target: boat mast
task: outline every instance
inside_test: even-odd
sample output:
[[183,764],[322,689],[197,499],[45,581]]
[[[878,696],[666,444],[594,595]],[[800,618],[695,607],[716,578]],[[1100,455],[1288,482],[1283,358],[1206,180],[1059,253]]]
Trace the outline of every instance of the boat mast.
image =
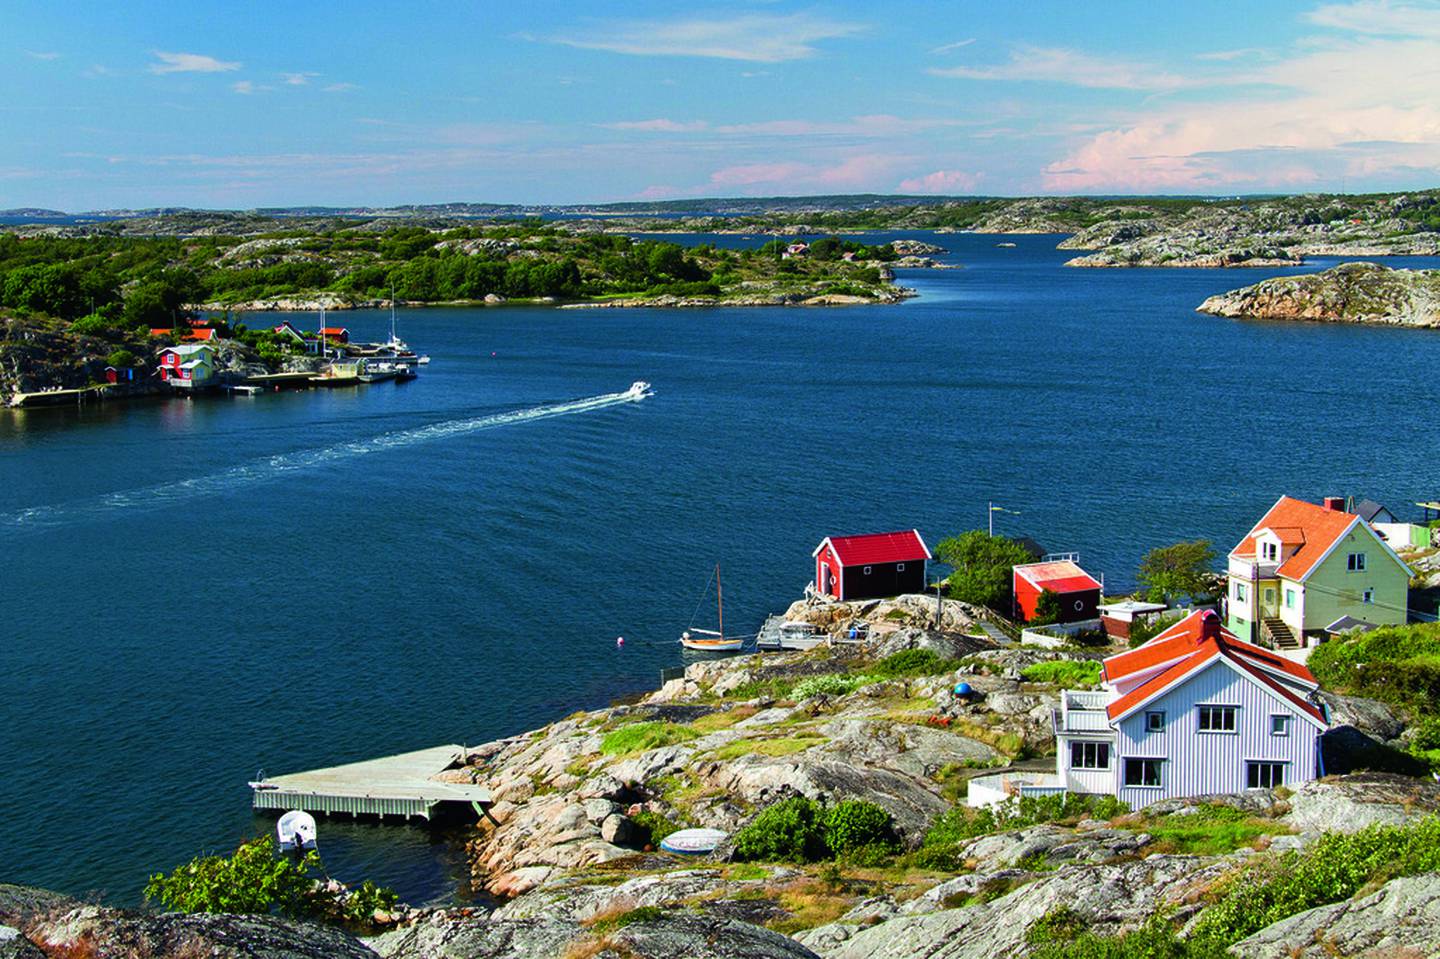
[[720,564],[717,563],[716,568],[717,602],[720,638],[723,639],[725,635],[723,624],[723,589],[721,581]]
[[395,290],[392,282],[391,289],[391,334],[390,339],[392,347],[396,340]]

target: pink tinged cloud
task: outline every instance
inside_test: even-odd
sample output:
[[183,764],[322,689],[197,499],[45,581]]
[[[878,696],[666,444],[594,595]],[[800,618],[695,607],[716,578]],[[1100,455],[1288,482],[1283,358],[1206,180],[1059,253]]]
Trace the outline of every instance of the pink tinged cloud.
[[899,189],[906,193],[929,194],[948,194],[973,192],[983,178],[983,173],[954,170],[937,170],[928,174],[903,180],[899,185]]

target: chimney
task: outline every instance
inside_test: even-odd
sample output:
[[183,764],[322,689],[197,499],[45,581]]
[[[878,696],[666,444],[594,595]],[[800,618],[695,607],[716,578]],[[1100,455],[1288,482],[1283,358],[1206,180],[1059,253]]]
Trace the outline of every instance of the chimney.
[[1326,510],[1340,512],[1344,512],[1344,497],[1330,496],[1325,496],[1322,501],[1322,505]]
[[1221,624],[1218,614],[1213,610],[1203,610],[1200,616],[1200,632],[1199,643],[1208,640],[1218,640],[1220,636]]

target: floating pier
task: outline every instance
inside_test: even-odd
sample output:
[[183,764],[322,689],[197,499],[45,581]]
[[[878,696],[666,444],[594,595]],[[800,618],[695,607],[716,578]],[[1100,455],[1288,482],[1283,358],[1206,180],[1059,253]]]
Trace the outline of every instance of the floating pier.
[[785,628],[785,619],[783,615],[772,615],[767,618],[757,636],[756,648],[762,650],[807,650],[826,643],[828,637],[819,631],[805,632]]
[[301,810],[331,814],[418,817],[429,820],[441,805],[464,804],[482,807],[491,804],[490,790],[477,785],[443,782],[434,778],[459,763],[466,753],[462,745],[447,745],[356,763],[274,777],[265,777],[252,784],[253,808],[271,810]]
[[79,388],[57,389],[26,393],[17,392],[11,395],[9,406],[17,408],[83,404],[87,399],[96,398],[103,399],[109,384],[104,384]]

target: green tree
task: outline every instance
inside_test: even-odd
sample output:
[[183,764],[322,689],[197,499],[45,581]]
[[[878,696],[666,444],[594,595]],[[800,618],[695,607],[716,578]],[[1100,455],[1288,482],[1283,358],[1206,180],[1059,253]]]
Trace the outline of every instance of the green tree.
[[1211,590],[1210,580],[1216,555],[1209,541],[1201,539],[1153,549],[1146,554],[1139,567],[1137,578],[1151,601],[1166,602],[1183,597],[1198,597],[1208,595]]
[[318,854],[311,850],[299,862],[280,855],[272,839],[261,837],[241,844],[231,857],[213,856],[199,857],[169,873],[152,875],[144,888],[145,897],[170,909],[186,912],[265,914],[277,911],[290,918],[300,918],[312,912],[308,896],[316,884],[307,871],[321,867]]
[[1032,558],[1028,551],[1017,543],[1004,537],[993,537],[983,530],[973,530],[937,543],[934,553],[939,561],[951,567],[953,571],[947,579],[951,597],[966,602],[989,607],[1006,616],[1012,615],[1012,568],[1030,562]]
[[1036,625],[1043,625],[1057,623],[1060,619],[1062,611],[1059,594],[1050,589],[1043,589],[1036,602],[1035,612],[1030,622]]

